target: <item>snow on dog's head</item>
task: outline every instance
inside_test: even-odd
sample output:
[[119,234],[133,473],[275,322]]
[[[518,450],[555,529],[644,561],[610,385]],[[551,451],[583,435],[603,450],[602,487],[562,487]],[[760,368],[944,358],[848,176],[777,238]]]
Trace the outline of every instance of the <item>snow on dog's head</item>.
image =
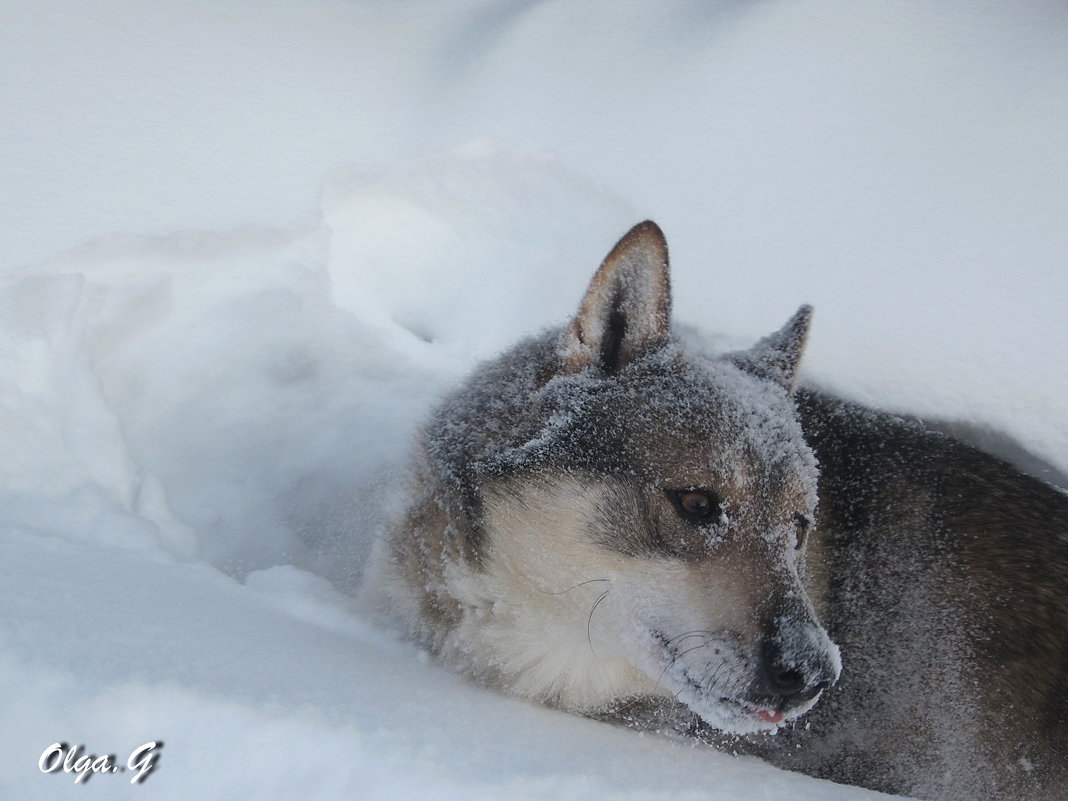
[[671,335],[667,248],[659,228],[648,222],[636,226],[617,244],[595,275],[576,315],[567,328],[527,340],[485,366],[437,410],[425,433],[414,501],[391,541],[392,580],[419,599],[411,608],[413,625],[449,662],[513,692],[590,713],[630,698],[675,698],[718,729],[735,732],[773,729],[809,708],[841,671],[837,651],[818,622],[802,583],[805,543],[816,505],[816,464],[802,436],[791,395],[810,315],[805,306],[783,328],[748,351],[714,359],[688,353]]

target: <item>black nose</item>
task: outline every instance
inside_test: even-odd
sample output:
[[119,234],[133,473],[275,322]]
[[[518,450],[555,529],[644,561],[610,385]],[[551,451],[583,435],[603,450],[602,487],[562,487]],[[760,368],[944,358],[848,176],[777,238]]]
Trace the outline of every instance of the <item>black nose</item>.
[[765,692],[773,699],[780,699],[783,706],[794,706],[812,699],[832,683],[832,675],[829,668],[824,669],[823,660],[817,659],[796,660],[788,658],[776,645],[766,640],[762,648],[760,678]]
[[778,665],[770,665],[767,670],[766,678],[769,689],[775,694],[787,697],[793,696],[805,690],[808,683],[803,673],[795,668]]

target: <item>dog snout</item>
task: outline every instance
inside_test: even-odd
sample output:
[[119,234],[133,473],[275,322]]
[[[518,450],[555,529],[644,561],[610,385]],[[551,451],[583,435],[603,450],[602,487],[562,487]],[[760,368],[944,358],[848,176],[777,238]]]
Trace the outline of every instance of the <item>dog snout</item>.
[[785,709],[798,706],[811,700],[834,683],[838,675],[837,666],[829,650],[813,646],[803,649],[784,647],[776,638],[768,637],[762,642],[757,679],[759,694],[763,695],[777,707]]

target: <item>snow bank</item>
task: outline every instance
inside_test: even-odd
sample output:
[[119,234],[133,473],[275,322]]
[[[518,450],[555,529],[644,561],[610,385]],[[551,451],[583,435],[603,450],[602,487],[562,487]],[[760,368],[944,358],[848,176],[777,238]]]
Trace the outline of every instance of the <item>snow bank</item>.
[[[869,796],[686,744],[637,735],[480,691],[434,666],[412,648],[366,626],[350,613],[346,600],[294,568],[278,568],[253,576],[245,587],[203,566],[152,563],[135,554],[10,535],[0,545],[9,579],[3,598],[6,649],[0,668],[7,723],[0,731],[0,786],[10,798],[202,798],[292,798],[577,799],[738,798],[849,799]],[[36,765],[41,751],[58,740],[84,744],[91,753],[125,756],[145,742],[161,741],[158,769],[140,786],[129,785],[130,772],[94,776],[76,787],[72,775],[42,775]]]
[[[0,328],[13,368],[3,434],[7,441],[0,635],[7,646],[0,672],[9,706],[0,773],[13,797],[133,797],[144,791],[163,798],[304,797],[447,798],[709,798],[709,786],[724,798],[856,798],[858,794],[681,743],[638,736],[508,699],[471,686],[364,622],[351,597],[374,528],[390,507],[407,441],[428,404],[483,352],[493,352],[535,322],[531,298],[567,315],[589,271],[562,256],[576,249],[566,236],[543,234],[554,201],[596,210],[596,193],[571,186],[572,178],[475,149],[387,177],[335,180],[320,223],[297,230],[120,238],[82,248],[5,287],[10,311]],[[119,763],[139,745],[161,740],[159,767],[138,787],[127,783],[132,773],[93,776],[76,786],[73,775],[41,775],[37,759],[52,742],[79,744],[94,755],[115,754]],[[450,264],[487,288],[469,301],[460,287],[439,307],[435,302],[438,263]],[[486,193],[520,208],[493,231],[471,207]],[[518,250],[542,252],[543,270],[524,270]]]
[[[657,218],[671,242],[678,318],[746,342],[775,329],[803,301],[817,306],[807,376],[867,402],[1003,430],[1062,470],[1068,470],[1064,324],[1068,97],[1067,12],[1056,2],[905,7],[885,2],[431,4],[191,2],[171,7],[104,0],[1,10],[0,221],[4,238],[0,307],[0,637],[5,726],[0,727],[0,794],[13,797],[214,797],[856,799],[875,796],[774,771],[767,766],[559,715],[470,687],[366,623],[349,599],[373,530],[392,507],[409,436],[433,400],[472,366],[521,334],[565,319],[605,250],[637,219]],[[40,752],[59,740],[115,754],[162,739],[160,769],[128,791],[128,775],[93,776],[85,785],[37,770]]]

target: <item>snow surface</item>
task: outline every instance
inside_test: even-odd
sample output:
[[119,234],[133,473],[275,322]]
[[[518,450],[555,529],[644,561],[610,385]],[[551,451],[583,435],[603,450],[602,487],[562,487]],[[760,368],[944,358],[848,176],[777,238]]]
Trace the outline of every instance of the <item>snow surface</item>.
[[[867,403],[999,429],[1061,470],[1068,470],[1068,325],[1068,225],[1068,7],[1057,0],[904,3],[881,0],[427,3],[235,0],[51,2],[0,7],[0,234],[0,573],[0,798],[863,799],[877,796],[777,771],[763,764],[570,717],[472,687],[365,620],[350,598],[373,529],[391,507],[411,431],[433,401],[476,362],[536,328],[565,320],[606,249],[636,220],[653,217],[669,235],[678,319],[747,342],[778,328],[802,301],[817,308],[805,376]],[[159,768],[136,788],[125,774],[95,776],[83,785],[38,771],[40,753],[58,741],[121,757],[147,741],[163,740]]]

